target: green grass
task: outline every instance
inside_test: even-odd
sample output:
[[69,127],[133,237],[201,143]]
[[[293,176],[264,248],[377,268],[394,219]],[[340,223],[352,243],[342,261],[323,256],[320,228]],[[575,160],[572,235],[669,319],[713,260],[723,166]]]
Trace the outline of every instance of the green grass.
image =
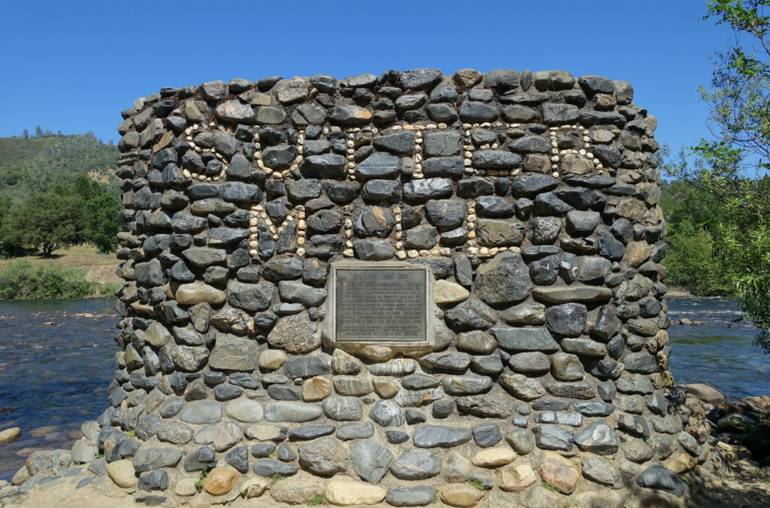
[[7,264],[0,271],[0,300],[70,299],[111,295],[120,285],[114,282],[102,283],[88,280],[85,272],[79,268],[58,266],[51,264],[33,264],[25,260],[18,260]]
[[285,478],[285,476],[279,473],[273,473],[272,477],[271,475],[271,480],[272,484],[274,484],[281,480]]
[[474,478],[467,481],[468,484],[474,488],[482,492],[488,490],[488,487],[478,479]]
[[307,504],[310,506],[319,506],[327,503],[326,502],[326,501],[324,493],[318,493],[308,500]]
[[207,476],[211,469],[211,466],[206,465],[201,471],[200,471],[198,479],[196,481],[195,485],[196,489],[200,492],[203,488],[204,483]]

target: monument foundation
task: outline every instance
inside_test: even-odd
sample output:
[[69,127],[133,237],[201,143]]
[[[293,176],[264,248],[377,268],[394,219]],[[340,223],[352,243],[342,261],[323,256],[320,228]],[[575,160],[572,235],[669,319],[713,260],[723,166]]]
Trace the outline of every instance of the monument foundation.
[[122,114],[119,175],[123,192],[119,309],[121,314],[116,373],[97,443],[111,470],[123,469],[137,498],[179,503],[224,502],[260,496],[287,503],[423,505],[622,506],[652,498],[676,506],[687,497],[680,477],[709,453],[700,422],[684,408],[670,376],[664,277],[665,229],[661,212],[655,118],[633,103],[630,83],[562,72],[461,71],[449,76],[431,68],[337,79],[327,76],[209,82],[197,87],[166,89],[137,101]]

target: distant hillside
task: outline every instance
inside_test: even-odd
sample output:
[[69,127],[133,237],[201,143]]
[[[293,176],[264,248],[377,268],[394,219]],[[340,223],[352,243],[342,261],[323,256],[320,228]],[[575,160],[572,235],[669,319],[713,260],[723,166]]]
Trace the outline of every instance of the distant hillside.
[[103,252],[110,252],[116,247],[117,219],[120,206],[118,179],[114,175],[118,154],[117,148],[110,143],[103,143],[92,134],[69,135],[55,134],[38,128],[33,136],[28,135],[0,138],[0,255],[15,256],[39,252],[50,258],[54,251],[69,246],[90,243]]
[[0,194],[5,194],[20,184],[34,188],[40,183],[50,181],[51,177],[68,176],[83,173],[87,173],[95,177],[111,175],[117,163],[117,148],[111,143],[103,143],[90,133],[74,135],[61,135],[38,130],[35,136],[19,136],[0,138]]

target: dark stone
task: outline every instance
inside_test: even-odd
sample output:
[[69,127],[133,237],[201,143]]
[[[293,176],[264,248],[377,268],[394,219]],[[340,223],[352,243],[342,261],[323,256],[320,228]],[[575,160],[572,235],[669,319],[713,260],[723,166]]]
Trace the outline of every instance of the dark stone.
[[587,318],[587,309],[585,305],[574,303],[568,303],[547,308],[545,313],[546,325],[551,332],[559,336],[570,337],[576,337],[580,335],[585,327]]
[[660,465],[651,465],[636,477],[636,483],[641,487],[666,491],[680,497],[684,496],[686,489],[685,483],[674,473]]
[[383,152],[376,152],[368,157],[357,165],[355,170],[357,178],[362,181],[373,179],[389,179],[396,178],[401,170],[401,162],[399,157]]
[[495,311],[480,300],[476,298],[471,297],[460,304],[446,311],[444,316],[449,326],[454,330],[459,332],[480,329],[488,329],[497,322],[497,316]]
[[428,201],[426,205],[426,215],[429,221],[441,231],[446,231],[454,229],[461,226],[466,216],[466,204],[464,200],[456,199],[445,199],[439,200],[436,199]]
[[535,174],[524,174],[513,179],[511,188],[514,196],[523,196],[532,197],[555,188],[559,185],[559,181],[549,175]]
[[302,171],[312,176],[319,178],[344,178],[346,174],[346,167],[347,161],[344,156],[336,154],[323,154],[321,155],[312,155],[303,159],[302,167]]
[[477,296],[487,304],[495,306],[519,302],[523,300],[529,295],[529,291],[532,286],[528,269],[520,254],[508,251],[497,255],[491,260],[484,263],[477,270],[477,274],[474,284]]
[[442,399],[433,403],[431,408],[432,416],[436,419],[446,419],[451,415],[455,408],[455,404],[454,400],[448,399]]
[[427,178],[438,177],[460,178],[464,175],[465,168],[463,159],[460,157],[435,157],[424,161],[423,162],[423,173]]
[[485,103],[476,101],[466,101],[461,104],[459,111],[459,115],[463,122],[471,123],[494,122],[498,117],[499,113],[497,109]]
[[477,445],[484,448],[494,446],[502,440],[502,435],[497,424],[481,424],[476,426],[472,430],[473,438]]
[[436,493],[434,487],[425,485],[420,486],[406,487],[391,487],[388,491],[385,501],[392,506],[403,507],[425,506],[431,504],[436,497]]
[[389,152],[395,155],[407,156],[411,156],[414,151],[415,141],[415,136],[414,132],[406,131],[400,131],[376,137],[373,140],[373,144],[375,148]]
[[249,469],[249,459],[248,448],[245,446],[239,446],[229,451],[225,456],[225,461],[241,473],[246,474]]
[[420,204],[425,202],[430,199],[445,198],[451,196],[454,189],[452,180],[448,178],[427,178],[423,179],[413,180],[408,182],[403,185],[403,192],[405,201],[414,204]]
[[520,155],[504,150],[478,150],[473,152],[472,161],[473,167],[480,169],[499,170],[506,170],[513,169],[520,166],[522,160]]
[[292,476],[298,472],[298,467],[296,464],[283,462],[273,459],[258,459],[252,467],[252,471],[259,476],[271,478],[276,475],[285,476]]

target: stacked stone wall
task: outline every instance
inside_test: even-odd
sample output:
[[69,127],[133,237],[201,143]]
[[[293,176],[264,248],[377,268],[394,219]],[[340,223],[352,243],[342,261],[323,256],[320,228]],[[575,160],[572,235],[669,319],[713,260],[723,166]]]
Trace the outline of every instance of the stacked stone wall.
[[[120,144],[123,203],[119,274],[127,282],[119,292],[118,366],[97,443],[108,462],[131,463],[142,494],[185,500],[202,471],[214,469],[202,494],[223,501],[239,495],[272,495],[275,501],[307,502],[321,494],[335,504],[382,502],[401,507],[440,501],[460,507],[499,498],[503,502],[621,500],[627,492],[682,496],[685,488],[677,477],[706,456],[705,435],[677,407],[670,373],[664,277],[665,227],[661,213],[655,119],[632,102],[632,85],[595,76],[574,77],[566,72],[462,71],[446,76],[435,69],[335,78],[329,77],[219,81],[175,89],[138,100],[123,115]],[[431,340],[427,349],[364,344],[346,348],[329,337],[329,273],[331,264],[355,261],[422,264],[432,273]],[[265,480],[292,477],[298,481],[276,483],[264,494]]]

